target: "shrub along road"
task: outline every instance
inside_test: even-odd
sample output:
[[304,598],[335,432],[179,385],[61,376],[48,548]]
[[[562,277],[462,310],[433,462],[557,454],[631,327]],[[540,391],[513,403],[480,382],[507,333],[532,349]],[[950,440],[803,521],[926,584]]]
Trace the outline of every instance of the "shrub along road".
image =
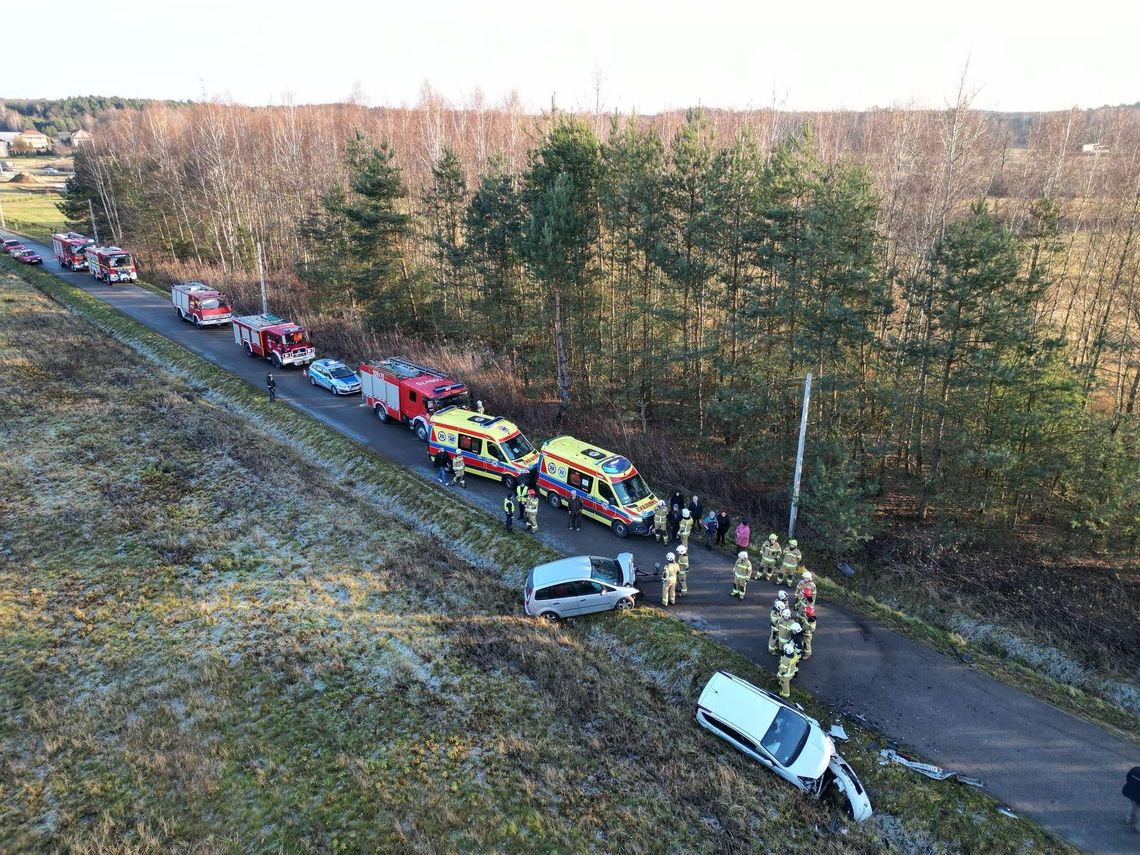
[[[981,779],[994,796],[1080,847],[1098,853],[1136,852],[1136,839],[1123,821],[1125,802],[1118,792],[1127,769],[1139,762],[1140,751],[1130,743],[867,619],[823,600],[812,660],[803,665],[796,684],[850,714],[857,714],[924,759]],[[760,664],[775,669],[775,660],[767,654],[768,610],[776,588],[753,582],[743,604],[731,599],[731,565],[723,555],[707,552],[693,540],[690,594],[674,609],[677,615]],[[180,320],[168,299],[145,288],[99,284],[83,273],[62,272],[51,259],[50,249],[24,241],[45,256],[45,268],[156,331],[261,389],[269,363],[248,358],[234,343],[230,328],[198,329]],[[298,369],[276,371],[279,401],[304,411],[429,479],[433,475],[424,444],[398,425],[383,425],[355,398],[336,398],[309,383]],[[565,531],[565,514],[543,505],[539,515],[541,540],[566,554],[633,552],[642,567],[651,567],[666,551],[648,538],[621,541],[601,525],[586,520],[580,533]],[[502,486],[474,475],[461,498],[501,515]],[[476,391],[494,412],[494,389]],[[659,588],[646,588],[647,603],[656,603]]]

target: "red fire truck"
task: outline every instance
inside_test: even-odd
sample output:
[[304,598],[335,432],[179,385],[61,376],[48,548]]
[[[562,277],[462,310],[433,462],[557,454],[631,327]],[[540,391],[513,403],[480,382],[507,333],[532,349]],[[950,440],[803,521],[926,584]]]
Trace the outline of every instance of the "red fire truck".
[[138,277],[134,260],[131,254],[115,246],[98,247],[93,245],[88,245],[85,249],[87,267],[94,279],[101,280],[109,283],[136,281]]
[[87,246],[94,244],[93,240],[75,232],[52,234],[53,254],[60,266],[67,269],[78,270],[86,269],[87,265],[85,250]]
[[408,424],[421,440],[427,442],[429,434],[428,421],[432,414],[448,406],[470,407],[471,401],[467,387],[448,378],[445,373],[401,358],[391,358],[379,361],[360,363],[362,394],[381,422],[396,420]]
[[304,328],[271,314],[231,318],[235,340],[252,357],[269,359],[278,369],[289,365],[307,365],[315,359],[316,354],[308,333]]
[[190,281],[173,285],[171,291],[172,302],[181,318],[198,326],[215,325],[229,323],[232,315],[230,300],[226,295],[200,282]]

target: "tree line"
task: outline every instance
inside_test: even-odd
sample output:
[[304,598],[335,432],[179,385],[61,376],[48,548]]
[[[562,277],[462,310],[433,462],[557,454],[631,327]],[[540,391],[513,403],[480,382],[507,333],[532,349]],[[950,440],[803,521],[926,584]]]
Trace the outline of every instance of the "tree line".
[[[886,511],[990,530],[1045,528],[1056,544],[1135,552],[1140,541],[1140,455],[1135,407],[1140,378],[1135,227],[1140,209],[1140,164],[1125,154],[1140,136],[1134,110],[1039,116],[1024,148],[1009,146],[1008,130],[970,107],[967,92],[944,112],[897,110],[851,116],[726,115],[695,110],[666,117],[550,115],[535,119],[510,106],[448,109],[429,93],[416,111],[371,111],[348,104],[319,111],[195,105],[175,112],[154,108],[124,117],[100,133],[98,147],[80,153],[63,211],[82,229],[92,197],[105,231],[173,270],[190,265],[230,278],[249,276],[256,240],[265,243],[280,290],[300,296],[313,320],[463,344],[505,366],[531,396],[556,399],[558,420],[582,413],[607,414],[642,435],[663,430],[695,452],[727,461],[760,492],[780,493],[794,450],[804,376],[814,374],[804,501],[809,522],[838,551],[869,541]],[[1105,156],[1081,158],[1080,143],[1092,132],[1110,148]]]

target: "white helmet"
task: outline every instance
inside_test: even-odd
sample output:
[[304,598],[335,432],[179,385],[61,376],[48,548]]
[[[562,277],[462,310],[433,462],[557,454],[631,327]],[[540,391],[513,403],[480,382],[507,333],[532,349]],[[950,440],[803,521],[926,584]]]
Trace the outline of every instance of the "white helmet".
[[676,557],[674,553],[671,552],[667,553],[666,558],[669,561],[674,561]]
[[783,651],[784,655],[789,656],[794,655],[795,651],[795,646],[790,642],[784,643]]
[[683,543],[677,547],[677,554],[682,555],[687,554],[687,548]]
[[476,405],[477,407],[481,407],[483,406],[483,402],[481,400],[477,400]]
[[683,518],[687,518],[686,519],[691,517],[691,511],[687,508],[686,508],[682,510],[682,514]]
[[802,581],[808,582],[812,581],[813,577],[812,572],[805,570],[802,575]]
[[745,550],[741,550],[738,554],[738,558],[743,559],[747,558],[749,553]]
[[787,601],[788,595],[785,590],[780,590],[777,595],[777,600],[782,602]]
[[797,620],[790,625],[790,629],[793,633],[797,633],[802,631],[802,626]]
[[663,508],[667,505],[666,504],[665,500],[659,498],[657,503],[657,507],[659,508]]
[[784,608],[781,613],[781,617],[785,619],[791,619],[791,609]]

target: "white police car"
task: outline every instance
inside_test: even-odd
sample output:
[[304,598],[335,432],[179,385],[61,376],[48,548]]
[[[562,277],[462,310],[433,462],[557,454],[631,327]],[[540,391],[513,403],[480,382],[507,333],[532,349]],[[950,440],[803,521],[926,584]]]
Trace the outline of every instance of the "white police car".
[[321,386],[329,390],[333,395],[344,395],[359,394],[361,390],[361,383],[359,377],[342,362],[330,359],[318,359],[309,366],[308,373],[311,384],[315,386]]

